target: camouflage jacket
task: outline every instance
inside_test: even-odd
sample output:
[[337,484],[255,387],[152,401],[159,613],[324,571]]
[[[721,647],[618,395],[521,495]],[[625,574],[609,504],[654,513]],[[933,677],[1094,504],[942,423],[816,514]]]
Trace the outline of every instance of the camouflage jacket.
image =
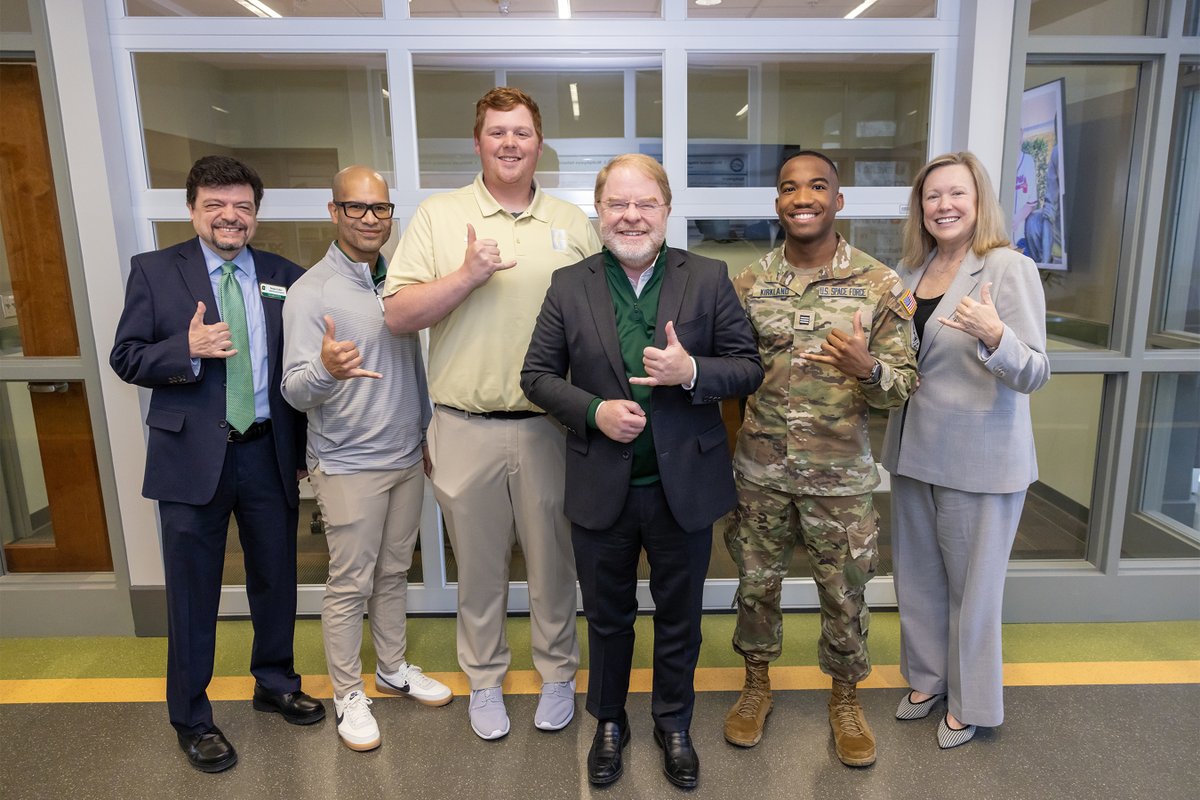
[[[733,462],[739,479],[793,494],[840,496],[869,493],[879,481],[868,438],[868,406],[884,409],[903,404],[915,382],[916,341],[911,319],[915,304],[892,269],[850,246],[839,234],[837,251],[830,265],[808,275],[792,269],[784,258],[782,245],[739,273],[733,283],[752,326],[765,370],[765,379],[756,393],[749,398]],[[852,333],[854,312],[861,309],[870,352],[882,365],[881,379],[874,386],[861,382],[829,365],[798,358],[798,353],[817,353],[833,327]]]

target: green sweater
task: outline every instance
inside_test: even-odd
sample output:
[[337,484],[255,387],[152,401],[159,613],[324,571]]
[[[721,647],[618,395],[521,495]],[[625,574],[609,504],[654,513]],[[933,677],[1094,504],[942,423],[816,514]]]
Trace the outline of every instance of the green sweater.
[[[654,345],[658,304],[665,266],[666,247],[662,247],[654,265],[652,274],[639,296],[635,294],[628,277],[613,254],[608,249],[604,249],[605,273],[612,298],[621,353],[627,377],[646,377],[643,361],[643,350]],[[652,412],[652,386],[630,385],[632,397],[641,407],[646,416],[646,426],[633,443],[633,457],[631,485],[651,485],[659,481],[657,463],[650,420]],[[596,398],[588,410],[588,425],[596,429],[595,415],[602,398]]]

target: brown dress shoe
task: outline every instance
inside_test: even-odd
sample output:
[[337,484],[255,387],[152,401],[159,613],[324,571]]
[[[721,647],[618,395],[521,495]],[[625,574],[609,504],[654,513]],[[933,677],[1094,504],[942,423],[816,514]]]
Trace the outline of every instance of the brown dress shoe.
[[729,743],[742,747],[753,747],[761,740],[766,719],[773,707],[773,702],[768,671],[768,663],[747,657],[745,661],[746,669],[745,683],[741,695],[727,714],[724,724],[724,736]]
[[867,722],[862,708],[856,696],[856,685],[834,680],[831,698],[829,702],[829,717],[834,739],[836,753],[840,761],[847,766],[869,766],[876,761],[876,749],[874,736]]

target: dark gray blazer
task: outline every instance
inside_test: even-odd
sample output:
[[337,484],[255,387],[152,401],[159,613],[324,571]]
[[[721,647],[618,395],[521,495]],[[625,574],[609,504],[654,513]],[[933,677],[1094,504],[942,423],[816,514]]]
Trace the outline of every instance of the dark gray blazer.
[[[923,344],[917,364],[921,384],[903,407],[891,410],[880,463],[890,472],[932,484],[970,492],[1003,493],[1022,491],[1038,477],[1028,395],[1045,384],[1051,375],[1046,349],[1044,294],[1036,267],[1030,259],[1009,248],[995,248],[981,258],[970,251],[924,329]],[[979,302],[982,286],[990,282],[992,299],[1004,328],[1000,346],[990,355],[976,337],[938,323],[938,317],[948,318],[965,295]],[[904,286],[915,291],[930,259],[916,269],[898,268]]]
[[[764,376],[750,327],[729,280],[726,263],[668,247],[657,315],[656,347],[666,347],[664,324],[672,320],[681,345],[697,362],[697,380],[691,393],[678,386],[653,388],[651,424],[662,485],[674,518],[685,530],[704,529],[734,506],[736,499],[729,452],[718,400],[752,394]],[[617,333],[613,303],[606,279],[603,253],[556,271],[538,317],[521,374],[521,386],[531,401],[558,419],[567,428],[565,514],[573,523],[598,531],[612,526],[622,509],[629,487],[632,464],[632,444],[622,444],[587,426],[586,413],[593,399],[632,399]]]

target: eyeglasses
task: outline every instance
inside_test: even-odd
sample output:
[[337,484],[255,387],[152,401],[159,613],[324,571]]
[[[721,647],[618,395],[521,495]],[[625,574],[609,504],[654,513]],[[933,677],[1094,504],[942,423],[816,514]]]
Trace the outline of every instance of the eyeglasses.
[[395,205],[391,203],[377,203],[371,204],[349,201],[333,201],[334,205],[340,207],[347,217],[354,219],[364,218],[368,210],[379,220],[387,220],[393,217]]
[[656,201],[643,201],[632,203],[625,201],[608,200],[601,203],[602,209],[607,213],[615,216],[624,215],[632,204],[642,216],[651,216],[667,208],[667,206]]

